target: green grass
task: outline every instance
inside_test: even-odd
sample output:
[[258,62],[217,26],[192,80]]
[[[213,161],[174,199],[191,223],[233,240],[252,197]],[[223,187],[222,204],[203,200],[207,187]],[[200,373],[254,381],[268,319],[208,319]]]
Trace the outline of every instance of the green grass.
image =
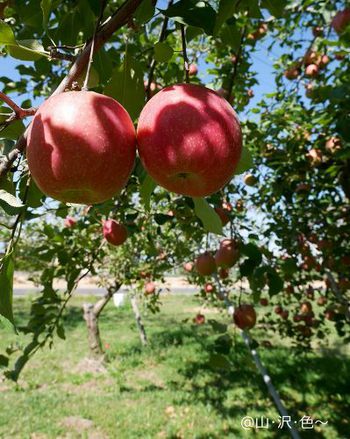
[[[199,307],[194,296],[166,296],[160,315],[144,314],[144,321],[149,339],[149,347],[141,348],[131,309],[128,305],[117,310],[111,303],[101,317],[101,333],[107,354],[106,370],[98,372],[92,369],[87,361],[87,337],[81,310],[82,298],[75,298],[68,310],[66,319],[67,341],[56,339],[52,350],[46,349],[36,355],[24,371],[17,385],[8,381],[0,382],[0,438],[119,438],[187,438],[278,438],[290,437],[272,425],[269,430],[245,431],[239,426],[243,416],[259,417],[263,416],[278,422],[278,414],[262,380],[238,332],[230,328],[233,344],[228,355],[232,364],[229,370],[214,370],[209,363],[210,355],[218,350],[215,334],[209,324],[194,326],[191,320]],[[312,353],[299,353],[275,337],[272,348],[259,348],[259,352],[287,408],[295,421],[306,415],[328,422],[328,425],[309,431],[302,431],[300,436],[314,438],[348,438],[350,433],[349,415],[350,411],[350,358],[333,343],[327,351],[318,350]],[[17,319],[25,319],[29,309],[29,299],[15,299],[15,307]],[[0,347],[2,352],[10,341],[26,341],[1,329]],[[205,312],[207,319],[213,318],[227,323],[227,315]],[[265,337],[262,331],[256,330],[252,333],[258,340]]]

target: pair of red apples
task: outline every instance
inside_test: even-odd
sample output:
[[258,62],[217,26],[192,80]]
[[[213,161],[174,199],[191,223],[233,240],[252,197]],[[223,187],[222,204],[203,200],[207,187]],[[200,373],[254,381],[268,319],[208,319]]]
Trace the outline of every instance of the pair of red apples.
[[142,164],[156,183],[172,192],[194,197],[202,197],[218,192],[232,177],[241,155],[242,139],[240,125],[236,114],[230,105],[213,91],[201,86],[189,84],[177,84],[165,88],[155,95],[144,107],[139,118],[137,132],[129,115],[122,105],[110,97],[89,91],[74,91],[52,96],[40,106],[28,131],[27,154],[29,169],[34,180],[43,193],[62,202],[82,204],[95,204],[103,202],[118,194],[126,184],[134,166],[137,146]]

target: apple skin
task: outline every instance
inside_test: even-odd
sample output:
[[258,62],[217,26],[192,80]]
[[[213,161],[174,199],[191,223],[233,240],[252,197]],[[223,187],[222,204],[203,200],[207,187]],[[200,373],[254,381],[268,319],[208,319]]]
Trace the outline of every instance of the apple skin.
[[130,175],[134,164],[136,153],[136,140],[135,131],[131,118],[123,107],[112,98],[91,91],[73,91],[59,94],[51,97],[40,106],[29,128],[27,146],[27,158],[30,171],[34,180],[43,193],[60,201],[81,204],[94,204],[103,202],[109,199],[124,187]]
[[196,325],[201,325],[205,324],[205,317],[204,315],[199,313],[199,314],[196,315],[193,319],[193,323],[198,324]]
[[311,77],[316,77],[319,73],[319,69],[317,65],[315,64],[310,64],[306,67],[305,71],[305,75]]
[[346,9],[337,12],[337,13],[334,17],[331,23],[331,25],[335,31],[338,35],[342,33],[350,22],[350,8],[346,8]]
[[172,192],[193,197],[204,197],[216,192],[229,182],[233,175],[241,155],[242,145],[242,136],[239,122],[236,114],[226,100],[218,96],[217,93],[202,86],[190,84],[178,84],[164,88],[147,103],[143,109],[140,116],[137,131],[138,148],[141,160],[145,168],[150,175],[159,185]]
[[236,241],[230,239],[226,239],[220,242],[220,246],[215,255],[215,262],[218,267],[227,268],[232,267],[237,261],[239,257],[239,250]]
[[197,272],[201,275],[206,276],[213,274],[216,270],[216,266],[214,257],[208,252],[205,252],[197,257],[195,264]]
[[235,308],[233,316],[235,324],[241,329],[243,330],[248,329],[250,329],[254,327],[256,323],[256,314],[255,310],[253,306],[249,304],[243,304]]
[[112,219],[108,220],[103,221],[103,235],[106,240],[111,244],[117,246],[122,245],[126,240],[128,236],[128,233],[127,228],[123,225]]
[[264,306],[268,306],[269,302],[268,303],[268,299],[264,298],[261,298],[260,301],[260,305]]

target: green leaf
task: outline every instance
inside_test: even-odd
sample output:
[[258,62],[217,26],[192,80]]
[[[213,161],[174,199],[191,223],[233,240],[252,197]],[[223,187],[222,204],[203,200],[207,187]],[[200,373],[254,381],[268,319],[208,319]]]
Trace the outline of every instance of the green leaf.
[[[17,140],[20,135],[24,133],[25,127],[24,123],[20,120],[16,120],[8,125],[6,128],[0,131],[0,139]],[[10,113],[4,114],[6,113],[2,113],[1,115],[0,113],[0,123],[2,122],[9,117]]]
[[126,53],[123,64],[113,71],[111,79],[105,88],[104,93],[116,99],[129,113],[132,119],[134,119],[138,117],[144,105],[145,97],[143,77],[142,70],[137,62],[130,57],[132,56]]
[[17,41],[16,45],[8,45],[7,48],[8,51],[11,56],[17,59],[28,61],[35,61],[46,55],[44,48],[38,40],[30,39],[25,40],[21,40]]
[[0,314],[12,323],[14,323],[13,314],[12,304],[13,296],[13,285],[14,263],[12,253],[5,256],[2,261],[2,265],[0,269]]
[[193,198],[194,205],[194,209],[197,216],[201,221],[205,230],[209,232],[215,233],[221,235],[222,233],[222,223],[219,216],[218,216],[213,207],[210,206],[207,201],[203,198],[199,198],[195,197],[197,198]]
[[165,10],[161,10],[164,15],[179,23],[202,28],[208,35],[213,35],[216,19],[216,14],[214,9],[206,1],[188,0],[180,0],[180,1],[170,6]]
[[17,44],[16,41],[14,34],[10,26],[2,20],[0,20],[0,45]]
[[235,10],[235,2],[232,0],[220,0],[219,8],[218,11],[215,24],[214,35],[217,35],[218,32],[227,19],[231,18]]
[[137,9],[134,15],[135,20],[141,24],[148,22],[153,16],[155,11],[155,8],[153,0],[144,0],[141,4]]
[[239,31],[235,25],[230,24],[230,25],[225,23],[221,28],[220,32],[220,36],[221,40],[224,44],[230,46],[233,51],[237,51],[239,49],[241,42],[241,35]]
[[235,174],[238,175],[243,173],[253,167],[253,160],[252,155],[247,147],[243,146],[240,160],[235,171]]
[[173,50],[168,43],[164,42],[158,42],[154,47],[154,56],[156,61],[161,62],[167,62],[171,59],[173,54]]
[[214,332],[221,333],[226,333],[228,328],[226,327],[228,326],[224,324],[217,321],[218,320],[210,319],[208,322],[211,326]]
[[154,190],[157,185],[152,178],[148,175],[147,174],[140,188],[140,193],[141,199],[144,205],[146,210],[149,211],[150,207],[150,198]]
[[225,355],[219,354],[211,354],[210,357],[209,362],[209,366],[214,369],[219,369],[230,370],[232,366],[230,361],[229,360]]
[[247,245],[242,246],[242,253],[248,256],[251,260],[255,262],[256,265],[259,265],[261,263],[262,259],[262,255],[260,250],[259,247],[252,243],[245,244]]
[[46,30],[48,26],[49,17],[51,12],[51,0],[41,0],[41,8],[43,16],[43,26],[44,30]]
[[9,363],[9,358],[1,354],[0,355],[0,367],[7,367]]
[[281,278],[274,269],[270,269],[267,273],[269,289],[269,294],[271,297],[279,293],[283,288],[284,284],[282,279]]
[[287,4],[287,0],[263,0],[262,3],[262,7],[268,9],[269,11],[274,17],[279,18],[283,16],[285,11],[285,8]]
[[16,198],[15,196],[6,191],[2,189],[0,189],[0,207],[2,207],[5,212],[10,215],[14,215],[18,214],[19,210],[23,208],[24,206],[21,201]]

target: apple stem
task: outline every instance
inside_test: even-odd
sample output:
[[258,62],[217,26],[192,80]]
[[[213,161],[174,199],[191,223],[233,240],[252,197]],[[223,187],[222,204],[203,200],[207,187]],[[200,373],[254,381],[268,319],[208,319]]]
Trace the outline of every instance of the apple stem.
[[185,76],[185,82],[188,83],[190,82],[189,67],[189,61],[187,55],[186,40],[186,36],[185,27],[182,23],[180,26],[181,30],[182,48],[184,62]]
[[90,73],[91,67],[93,60],[94,51],[97,32],[103,17],[104,12],[107,2],[107,0],[101,0],[100,14],[96,22],[96,23],[91,43],[91,45],[88,64],[85,78],[84,83],[82,89],[83,90],[87,91],[88,89],[88,84]]

